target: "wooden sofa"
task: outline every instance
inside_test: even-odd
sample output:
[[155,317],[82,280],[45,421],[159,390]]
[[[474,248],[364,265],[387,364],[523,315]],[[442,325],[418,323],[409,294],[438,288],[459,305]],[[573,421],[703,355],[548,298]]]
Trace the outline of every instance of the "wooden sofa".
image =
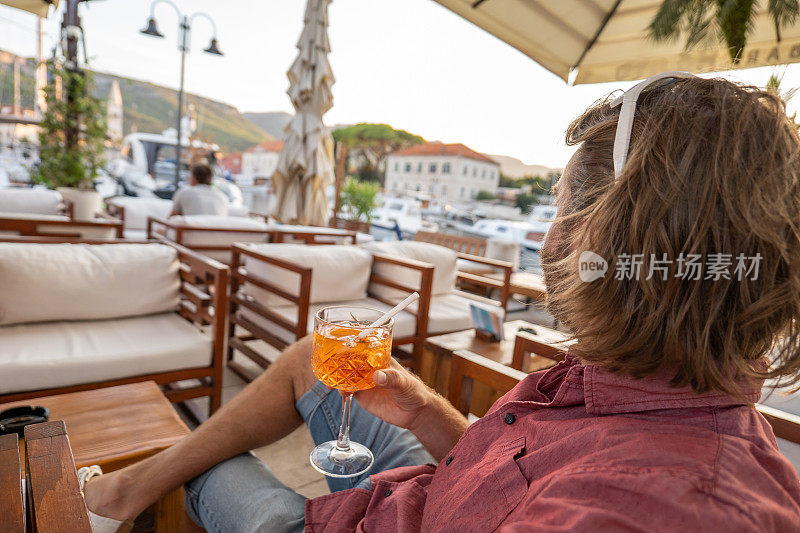
[[[403,312],[396,317],[393,338],[393,346],[410,345],[410,352],[395,350],[395,354],[402,363],[414,369],[418,367],[427,330],[433,269],[431,265],[410,259],[402,259],[367,253],[358,247],[346,245],[314,246],[291,244],[234,244],[233,249],[231,284],[228,366],[247,380],[255,376],[234,360],[234,351],[239,352],[264,369],[271,363],[254,345],[253,341],[263,341],[275,348],[282,349],[312,331],[314,313],[321,308],[332,305],[358,305],[385,311],[395,305],[380,294],[381,290],[389,288],[405,295],[415,291],[420,292],[420,301],[416,309]],[[380,266],[390,266],[416,274],[418,283],[406,283],[379,274]]]
[[[209,395],[211,414],[220,406],[226,335],[228,267],[176,244],[30,237],[2,237],[0,241],[0,277],[10,282],[0,294],[0,403],[150,380],[162,385],[166,396],[174,403]],[[186,380],[199,380],[199,384],[181,388],[176,383]]]

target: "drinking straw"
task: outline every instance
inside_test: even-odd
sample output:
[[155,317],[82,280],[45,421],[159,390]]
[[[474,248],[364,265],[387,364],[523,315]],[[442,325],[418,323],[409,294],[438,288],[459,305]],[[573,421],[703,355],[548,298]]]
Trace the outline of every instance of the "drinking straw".
[[372,323],[357,336],[357,340],[361,340],[373,329],[383,325],[409,305],[419,299],[419,293],[414,292],[407,297],[393,308],[380,317]]

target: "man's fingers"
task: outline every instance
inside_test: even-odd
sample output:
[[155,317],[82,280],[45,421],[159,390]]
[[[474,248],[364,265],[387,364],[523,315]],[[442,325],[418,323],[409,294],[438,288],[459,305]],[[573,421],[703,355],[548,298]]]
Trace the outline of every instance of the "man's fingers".
[[399,371],[394,369],[384,369],[375,371],[373,375],[373,381],[376,386],[387,389],[402,389],[407,388],[408,384],[409,384],[403,370]]

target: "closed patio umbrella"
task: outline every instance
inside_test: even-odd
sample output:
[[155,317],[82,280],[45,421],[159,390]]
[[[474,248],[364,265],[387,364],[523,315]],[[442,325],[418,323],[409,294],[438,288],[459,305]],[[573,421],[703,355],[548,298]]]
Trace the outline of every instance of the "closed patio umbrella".
[[335,81],[328,61],[329,45],[327,31],[327,7],[331,0],[308,0],[305,13],[304,28],[297,43],[298,55],[287,73],[290,83],[288,93],[296,112],[285,131],[285,140],[273,179],[278,201],[273,215],[283,224],[326,225],[330,214],[326,192],[327,187],[333,182],[333,141],[321,118],[332,106],[332,86]]
[[48,15],[49,6],[53,5],[54,9],[58,7],[58,0],[0,0],[0,4],[30,12],[45,19]]
[[441,4],[516,48],[564,80],[577,84],[640,79],[663,71],[686,70],[698,73],[800,62],[800,22],[781,29],[779,41],[774,23],[766,11],[766,2],[760,2],[758,14],[739,63],[733,64],[724,45],[715,42],[686,51],[683,38],[668,42],[655,43],[649,38],[648,27],[664,0],[435,0]]

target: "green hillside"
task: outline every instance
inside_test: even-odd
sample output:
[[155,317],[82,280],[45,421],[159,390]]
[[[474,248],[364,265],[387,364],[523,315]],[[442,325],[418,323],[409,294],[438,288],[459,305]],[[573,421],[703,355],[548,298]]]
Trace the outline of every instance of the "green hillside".
[[[124,108],[124,129],[126,134],[132,131],[159,133],[168,128],[175,127],[177,111],[177,91],[149,83],[98,72],[96,79],[98,97],[106,98],[110,91],[112,82],[116,78],[119,82]],[[186,113],[190,105],[194,105],[197,121],[197,133],[205,140],[219,144],[223,152],[233,152],[238,151],[273,138],[244,117],[236,108],[220,102],[190,94],[185,94],[184,111]]]
[[[168,128],[176,126],[177,106],[177,91],[150,83],[103,73],[95,73],[97,90],[96,95],[103,100],[107,99],[114,78],[119,81],[124,106],[123,123],[125,135],[131,131],[159,133]],[[246,118],[233,106],[195,95],[185,93],[184,104],[184,113],[194,104],[197,121],[197,134],[204,140],[218,144],[223,153],[235,152],[274,138]],[[0,106],[13,104],[13,64],[0,61]],[[27,59],[21,71],[22,106],[33,107],[33,62]]]

